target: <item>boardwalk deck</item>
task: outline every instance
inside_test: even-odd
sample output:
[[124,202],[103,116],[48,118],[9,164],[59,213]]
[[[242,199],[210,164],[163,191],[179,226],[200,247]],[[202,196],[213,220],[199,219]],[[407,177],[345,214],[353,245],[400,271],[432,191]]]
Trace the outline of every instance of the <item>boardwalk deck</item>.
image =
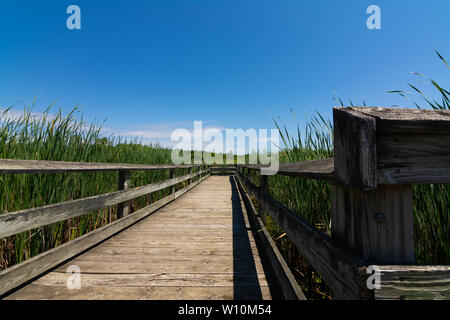
[[[189,192],[141,221],[30,283],[9,295],[6,299],[271,299],[272,295],[258,250],[249,225],[245,210],[232,176],[211,176]],[[81,289],[68,289],[66,285],[71,274],[67,272],[68,267],[73,265],[78,266],[81,272]]]

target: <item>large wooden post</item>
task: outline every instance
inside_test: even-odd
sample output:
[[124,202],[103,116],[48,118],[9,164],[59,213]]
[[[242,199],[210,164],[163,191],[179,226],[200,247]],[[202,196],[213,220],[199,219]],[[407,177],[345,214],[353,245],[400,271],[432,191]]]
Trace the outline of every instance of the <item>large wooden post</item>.
[[[118,189],[121,190],[125,190],[129,188],[130,184],[130,171],[119,171]],[[118,218],[121,218],[131,213],[131,206],[130,201],[125,201],[127,202],[119,203],[117,209],[117,214]]]
[[410,185],[386,185],[378,184],[377,173],[377,125],[376,118],[353,109],[345,108],[335,108],[333,113],[334,123],[334,136],[336,184],[332,188],[332,205],[331,224],[332,238],[337,240],[362,257],[369,264],[379,264],[414,263],[415,257],[414,251],[412,195]]

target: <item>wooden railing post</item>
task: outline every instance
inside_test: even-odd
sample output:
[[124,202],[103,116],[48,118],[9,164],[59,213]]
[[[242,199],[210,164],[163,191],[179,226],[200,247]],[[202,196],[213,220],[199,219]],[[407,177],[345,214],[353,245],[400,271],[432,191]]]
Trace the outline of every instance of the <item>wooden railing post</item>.
[[[192,167],[189,167],[188,170],[188,174],[191,174],[192,172]],[[189,184],[192,184],[193,180],[193,178],[189,179]]]
[[368,263],[377,264],[414,263],[413,211],[411,187],[407,185],[377,185],[377,144],[376,119],[372,117],[351,109],[335,108],[333,113],[334,121],[334,140],[336,185],[332,186],[332,203],[331,226],[332,238],[339,241],[359,255]]
[[[121,190],[125,190],[129,188],[130,184],[130,171],[119,171],[118,189]],[[120,203],[118,204],[117,211],[117,217],[120,218],[126,216],[131,213],[131,205],[130,201],[125,201],[127,202]]]
[[[169,179],[173,179],[175,176],[175,170],[173,167],[172,169],[168,169],[170,170],[169,173]],[[175,191],[175,185],[173,185],[170,189],[170,194],[173,194]]]
[[[262,193],[266,192],[267,179],[267,175],[260,175],[260,184],[259,188]],[[261,205],[259,206],[258,215],[262,217],[264,216],[264,211]]]

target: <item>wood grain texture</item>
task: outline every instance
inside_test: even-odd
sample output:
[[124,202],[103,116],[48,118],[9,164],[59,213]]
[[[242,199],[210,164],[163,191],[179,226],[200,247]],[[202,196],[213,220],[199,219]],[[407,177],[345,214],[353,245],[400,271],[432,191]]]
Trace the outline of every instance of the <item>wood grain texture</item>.
[[[7,299],[208,299],[270,299],[272,290],[268,283],[255,241],[244,217],[238,194],[227,176],[210,176],[190,191],[151,215],[76,257],[7,296]],[[77,265],[81,270],[81,290],[70,290],[65,286],[69,275],[66,271],[70,265]],[[135,215],[137,212],[117,221],[123,221]]]
[[68,259],[84,251],[135,223],[170,202],[178,198],[201,182],[206,177],[156,202],[125,217],[64,244],[36,256],[0,272],[0,296],[47,271]]
[[386,265],[378,266],[380,269],[380,289],[375,289],[375,299],[380,300],[450,300],[450,266],[428,266],[406,265],[396,265],[392,266]]
[[52,161],[30,160],[0,159],[0,174],[36,173],[65,172],[80,172],[103,171],[138,170],[159,170],[175,168],[185,169],[188,168],[201,166],[200,164],[184,165],[155,165],[133,164],[111,163],[78,162]]
[[[55,300],[131,300],[177,300],[181,299],[188,300],[233,300],[235,296],[235,286],[202,286],[198,287],[188,286],[179,287],[169,286],[157,286],[149,287],[145,286],[127,287],[95,286],[83,286],[78,290],[68,290],[61,286],[44,286],[35,284],[31,284],[27,289],[27,295],[14,294],[9,298],[20,300]],[[260,300],[255,298],[254,290],[260,290],[264,299],[270,299],[270,287],[255,287],[247,286],[245,291],[239,297],[244,300]]]
[[[231,273],[213,273],[209,274],[187,273],[183,273],[171,274],[167,273],[158,273],[110,274],[104,274],[101,278],[96,274],[85,273],[82,277],[81,287],[116,287],[120,288],[129,287],[208,287],[212,286],[217,287],[233,287],[233,283],[235,276]],[[65,287],[67,280],[67,272],[57,271],[59,272],[52,272],[35,281],[34,284],[51,287]],[[250,286],[254,284],[247,278],[245,273],[236,275],[236,279],[240,282],[242,286]]]
[[265,193],[262,192],[243,175],[239,173],[239,177],[246,187],[248,192],[256,198],[265,211],[269,213],[286,233],[289,238],[296,246],[299,251],[308,261],[315,270],[322,275],[325,281],[332,291],[333,295],[338,299],[368,299],[372,297],[372,293],[367,289],[365,281],[367,277],[365,268],[362,259],[347,252],[337,244],[333,243],[327,236],[315,229],[301,218]]
[[378,186],[376,190],[367,191],[339,186],[332,186],[331,201],[332,205],[331,222],[333,240],[338,241],[347,248],[363,258],[366,263],[373,264],[415,263],[414,244],[413,211],[411,187],[407,185],[398,186]]
[[196,172],[195,174],[186,175],[163,181],[147,185],[134,188],[86,198],[63,202],[59,203],[30,209],[22,210],[10,213],[4,213],[0,215],[0,238],[12,235],[35,228],[71,218],[105,207],[113,205],[139,197],[174,185],[187,180],[200,173]]
[[[335,148],[335,166],[342,166],[336,169],[337,183],[354,187],[366,188],[364,183],[356,184],[359,171],[362,176],[373,177],[376,184],[405,184],[428,183],[450,183],[450,110],[432,110],[368,107],[334,108]],[[377,171],[373,171],[374,163]],[[346,179],[345,174],[351,174]]]
[[376,137],[376,119],[349,108],[338,107],[340,108],[333,108],[334,134],[334,155],[335,183],[339,185],[344,185],[364,189],[374,189],[377,185],[377,160]]
[[408,184],[431,183],[450,183],[450,134],[406,134],[380,134],[377,138],[377,158],[378,182],[381,184]]
[[388,133],[399,133],[422,134],[450,134],[450,110],[435,110],[404,108],[362,107],[349,107],[348,109],[367,115],[376,119],[377,124],[376,131],[381,134]]

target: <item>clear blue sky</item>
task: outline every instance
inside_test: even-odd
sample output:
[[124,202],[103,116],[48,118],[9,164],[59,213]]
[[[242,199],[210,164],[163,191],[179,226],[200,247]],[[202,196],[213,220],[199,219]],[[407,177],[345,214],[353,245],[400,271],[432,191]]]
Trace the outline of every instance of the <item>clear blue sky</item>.
[[[294,129],[295,123],[288,109],[293,108],[302,122],[305,115],[317,110],[331,118],[333,90],[342,98],[374,105],[386,106],[400,104],[408,106],[407,101],[384,92],[396,89],[407,89],[406,83],[418,80],[410,72],[415,71],[428,75],[448,88],[450,84],[448,70],[436,56],[435,49],[450,60],[450,0],[367,1],[211,0],[103,1],[54,1],[2,1],[0,8],[0,107],[13,107],[20,109],[38,96],[35,111],[42,111],[53,102],[67,111],[79,103],[87,120],[108,118],[105,126],[123,133],[131,132],[163,141],[168,128],[183,127],[192,128],[194,120],[203,120],[205,125],[223,128],[273,128],[272,118],[267,111],[284,119],[286,124]],[[66,25],[66,7],[76,3],[81,9],[81,30],[67,30]],[[366,28],[367,8],[371,3],[381,7],[381,30],[370,30]]]

